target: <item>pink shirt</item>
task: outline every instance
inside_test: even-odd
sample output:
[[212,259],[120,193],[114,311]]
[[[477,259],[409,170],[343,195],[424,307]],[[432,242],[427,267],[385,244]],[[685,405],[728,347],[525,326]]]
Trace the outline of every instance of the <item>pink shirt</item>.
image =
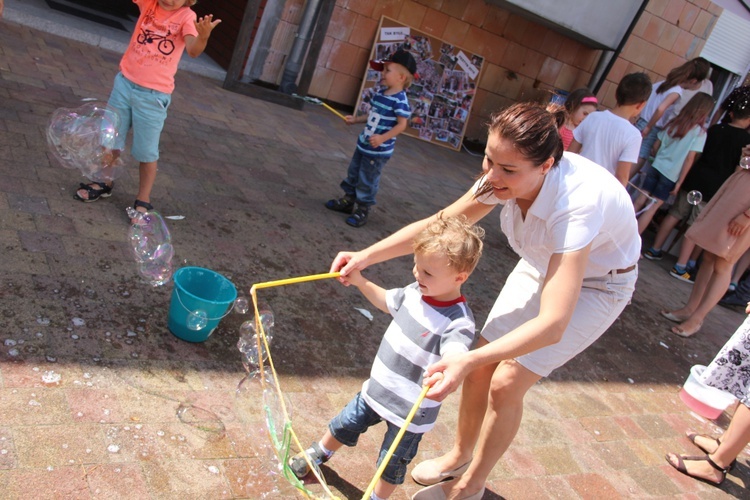
[[158,6],[158,0],[132,0],[139,6],[140,15],[128,46],[120,62],[120,70],[127,79],[141,86],[169,94],[174,91],[174,76],[185,47],[185,36],[190,35],[197,37],[198,33],[195,27],[196,15],[189,7],[183,7],[173,11],[167,11]]
[[564,125],[559,128],[559,133],[561,137],[563,144],[565,150],[567,151],[573,139],[574,139],[573,130],[569,129]]

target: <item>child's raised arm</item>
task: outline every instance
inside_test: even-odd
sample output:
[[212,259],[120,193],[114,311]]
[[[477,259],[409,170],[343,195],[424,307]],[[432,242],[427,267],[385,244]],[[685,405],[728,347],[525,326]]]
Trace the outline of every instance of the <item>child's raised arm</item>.
[[206,47],[209,38],[212,31],[221,21],[220,19],[213,20],[213,14],[209,14],[196,20],[195,25],[198,35],[197,37],[190,35],[185,37],[186,50],[189,56],[194,58],[202,54]]

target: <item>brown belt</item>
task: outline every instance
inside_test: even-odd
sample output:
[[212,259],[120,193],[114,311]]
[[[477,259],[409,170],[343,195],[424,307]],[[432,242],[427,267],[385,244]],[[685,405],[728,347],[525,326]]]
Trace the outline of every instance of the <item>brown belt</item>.
[[633,271],[636,267],[635,263],[634,265],[631,266],[627,268],[613,270],[614,273],[619,274],[624,274]]

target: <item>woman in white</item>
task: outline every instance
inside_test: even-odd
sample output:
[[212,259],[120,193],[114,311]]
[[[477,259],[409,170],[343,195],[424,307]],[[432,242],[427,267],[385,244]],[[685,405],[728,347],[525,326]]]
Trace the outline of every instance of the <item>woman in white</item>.
[[[445,456],[419,463],[411,473],[416,482],[429,486],[416,494],[414,499],[480,499],[491,470],[513,440],[521,421],[524,395],[531,386],[592,344],[614,321],[629,302],[635,286],[640,245],[632,203],[623,186],[608,171],[578,155],[565,153],[557,130],[564,119],[564,110],[551,112],[536,104],[523,103],[512,106],[494,116],[490,125],[481,179],[466,194],[442,211],[446,216],[464,214],[475,223],[490,213],[497,204],[505,204],[500,215],[502,229],[513,248],[522,258],[504,285],[484,327],[476,350],[430,366],[424,383],[434,384],[427,396],[440,401],[463,384],[455,445]],[[412,237],[437,215],[411,224],[363,251],[338,253],[330,270],[346,272],[410,253]]]

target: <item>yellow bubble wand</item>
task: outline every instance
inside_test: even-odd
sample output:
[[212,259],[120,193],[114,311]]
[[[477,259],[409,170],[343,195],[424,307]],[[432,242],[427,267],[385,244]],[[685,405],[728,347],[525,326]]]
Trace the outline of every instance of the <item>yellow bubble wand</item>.
[[[339,278],[341,273],[333,272],[278,280],[254,284],[250,289],[256,321],[256,327],[259,334],[257,338],[257,352],[262,353],[261,341],[268,354],[268,360],[282,411],[285,420],[289,421],[289,415],[283,398],[271,355],[268,343],[260,317],[257,298],[257,290],[261,289],[332,278]],[[421,392],[407,416],[403,425],[396,436],[364,494],[361,500],[368,500],[388,464],[431,386],[424,386]],[[303,453],[304,458],[316,478],[330,498],[337,499],[332,493],[307,454]],[[300,451],[304,449],[293,430],[289,428],[291,438]],[[259,355],[260,369],[263,373],[263,357]],[[303,492],[307,497],[309,492],[303,490]]]
[[408,427],[430,388],[430,386],[425,385],[406,418],[403,425],[399,431],[387,452],[369,485],[362,497],[362,500],[369,500],[372,493],[376,485],[383,473],[399,444]]
[[[268,361],[270,368],[283,417],[286,422],[291,421],[283,397],[271,354],[270,347],[263,326],[258,306],[257,289],[267,288],[330,278],[336,278],[340,276],[339,272],[334,272],[279,280],[259,283],[253,285],[250,290],[255,316],[256,329],[258,333],[256,337],[259,368],[261,373],[264,373],[262,350],[263,346],[268,354]],[[311,462],[307,454],[303,454],[308,465],[318,481],[331,499],[339,500],[330,490],[315,466]],[[305,450],[290,425],[288,429],[291,439],[300,450]],[[297,487],[306,497],[310,498],[310,493],[299,482]],[[276,445],[271,429],[267,429],[275,450]],[[277,457],[284,462],[280,465],[286,468],[286,457]],[[265,379],[261,377],[261,384]]]

